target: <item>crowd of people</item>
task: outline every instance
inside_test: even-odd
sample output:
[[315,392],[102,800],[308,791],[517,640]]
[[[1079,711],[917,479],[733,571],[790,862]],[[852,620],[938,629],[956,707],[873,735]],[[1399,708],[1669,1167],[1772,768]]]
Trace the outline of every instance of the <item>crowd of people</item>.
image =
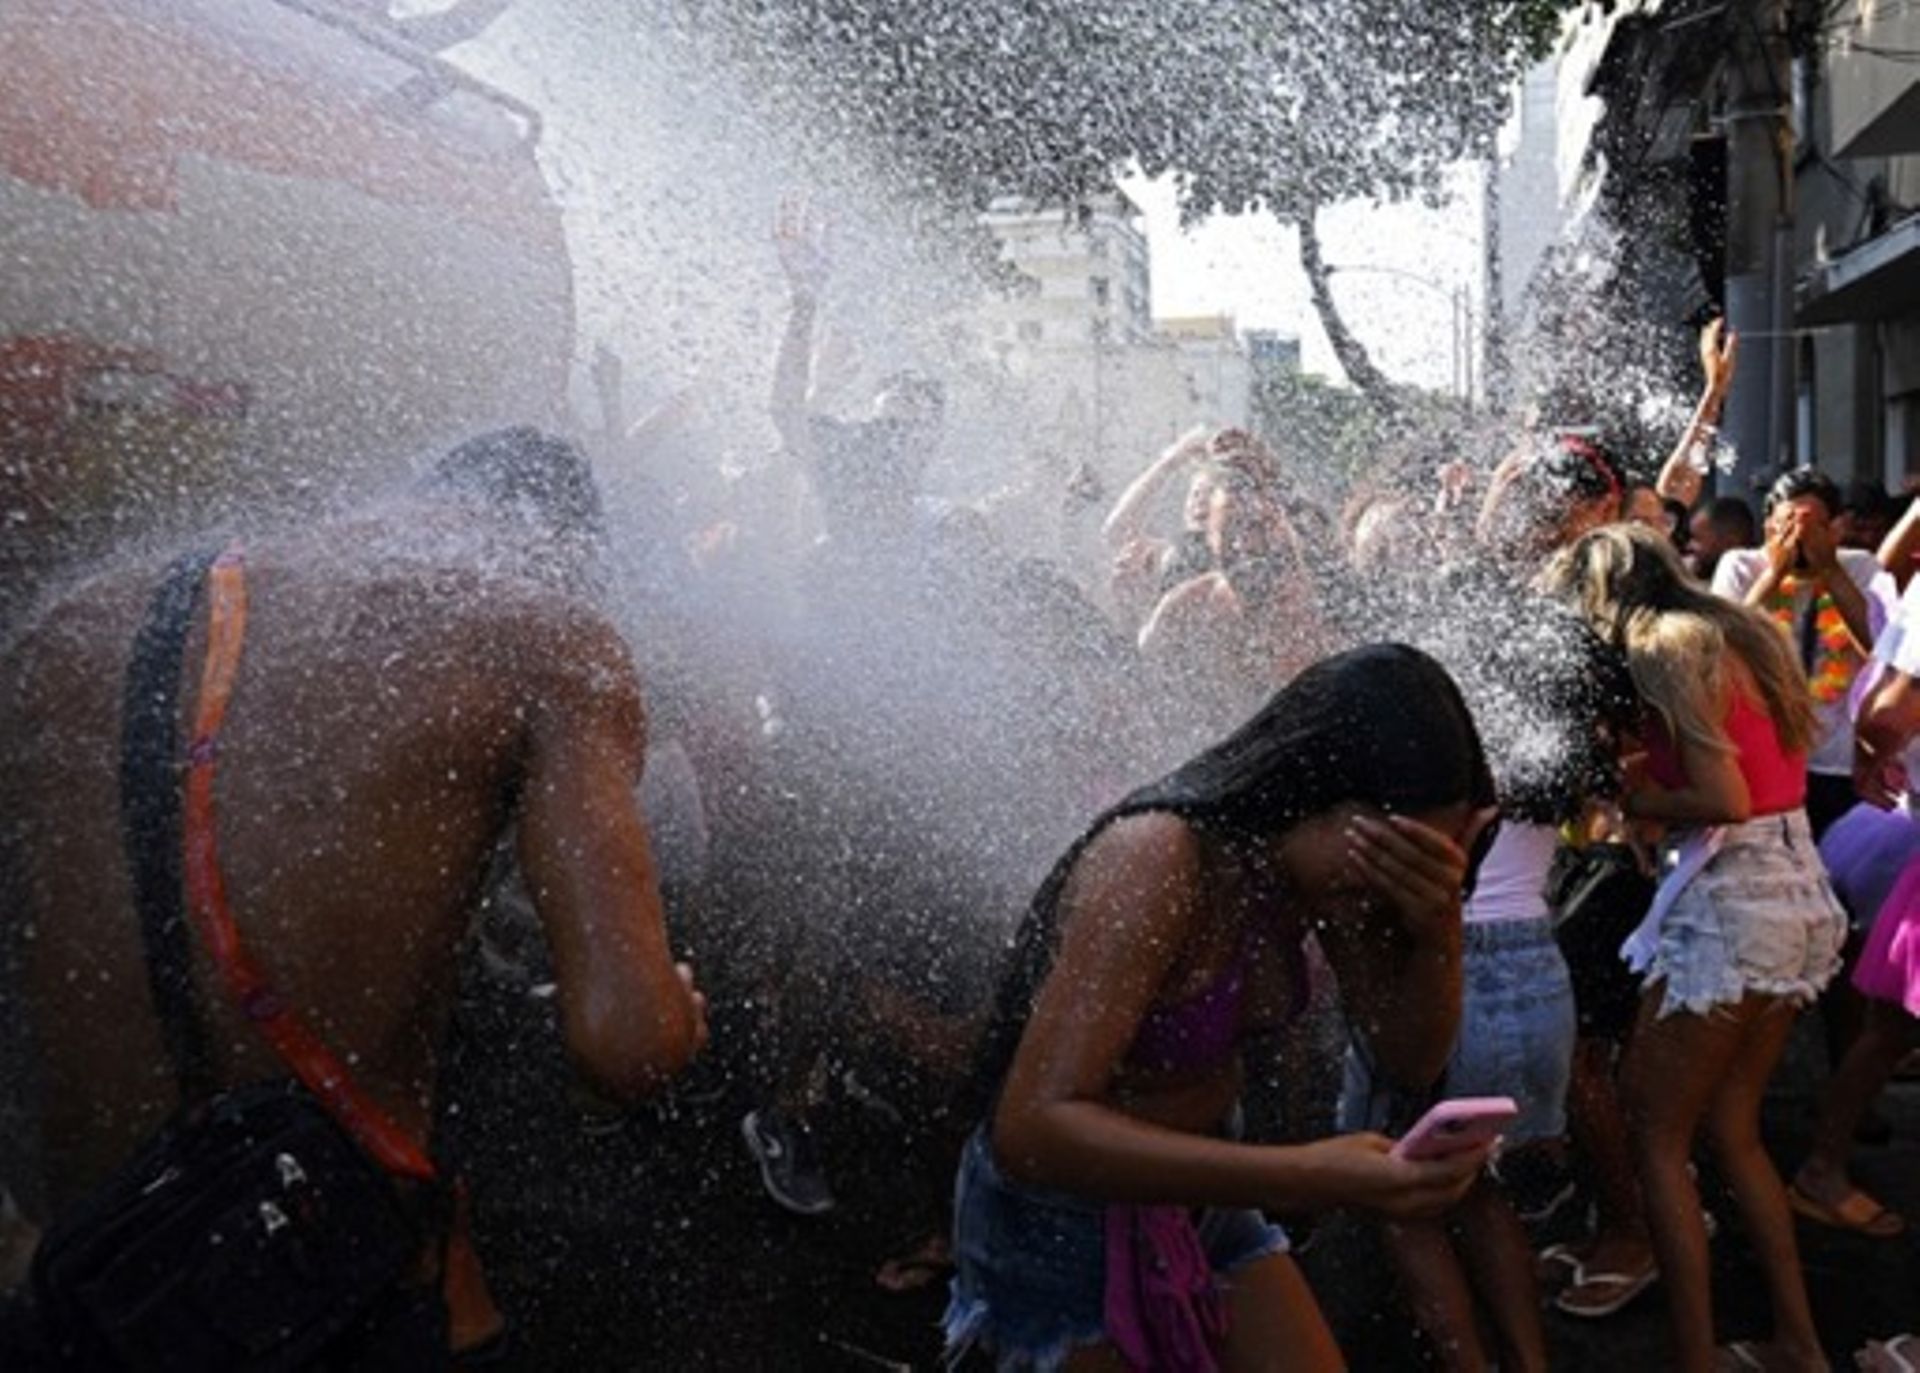
[[[1770,488],[1760,522],[1737,495],[1703,500],[1704,451],[1736,364],[1735,339],[1707,329],[1703,399],[1663,466],[1644,473],[1600,433],[1511,420],[1503,431],[1413,438],[1333,507],[1296,456],[1244,428],[1199,426],[1170,444],[1104,513],[1102,564],[1009,554],[982,509],[926,494],[947,403],[938,379],[890,371],[857,419],[818,408],[831,263],[819,225],[789,212],[775,235],[792,294],[770,393],[780,453],[747,485],[691,454],[682,396],[628,425],[615,362],[601,359],[602,425],[587,446],[520,428],[459,444],[402,497],[298,531],[242,530],[161,565],[130,557],[54,590],[11,631],[0,711],[1,1061],[9,1070],[0,1345],[6,1367],[140,1366],[145,1341],[347,1367],[499,1357],[514,1331],[490,1289],[462,1154],[488,1122],[466,1119],[443,1059],[467,967],[550,1018],[600,1116],[681,1086],[734,1102],[724,1147],[749,1154],[771,1204],[819,1218],[838,1204],[826,1104],[852,1096],[882,1112],[917,1165],[902,1249],[873,1256],[875,1282],[898,1291],[949,1280],[948,1357],[1006,1368],[1342,1368],[1341,1346],[1290,1249],[1289,1227],[1330,1207],[1376,1216],[1408,1308],[1441,1367],[1546,1368],[1545,1308],[1603,1320],[1657,1285],[1671,1310],[1672,1368],[1827,1368],[1796,1247],[1795,1219],[1892,1240],[1908,1222],[1852,1183],[1848,1160],[1881,1088],[1920,1041],[1920,826],[1907,811],[1906,753],[1920,733],[1920,510],[1800,468]],[[1767,1280],[1773,1339],[1717,1342],[1695,1144],[1703,1138]],[[1800,1012],[1818,1004],[1832,1058],[1814,1150],[1786,1183],[1761,1145],[1761,1104]],[[1393,1143],[1439,1100],[1512,1097],[1504,1145],[1410,1158]],[[1267,1101],[1260,1083],[1313,1076],[1284,1046],[1333,987],[1347,1056],[1336,1099]],[[1532,1224],[1573,1175],[1595,1202],[1591,1235],[1535,1252]],[[368,1216],[340,1198],[387,1197],[401,1237],[374,1263]],[[609,510],[594,468],[645,474],[630,519]],[[315,1190],[312,1143],[334,1126],[355,1146]],[[1097,521],[1096,484],[1076,470],[1051,498]],[[149,1232],[170,1235],[172,1261],[130,1264]]]

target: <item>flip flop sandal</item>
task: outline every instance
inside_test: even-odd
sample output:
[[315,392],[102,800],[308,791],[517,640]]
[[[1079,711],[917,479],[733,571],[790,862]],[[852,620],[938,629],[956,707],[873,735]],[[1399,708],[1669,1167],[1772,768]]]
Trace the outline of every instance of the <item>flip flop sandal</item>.
[[923,1236],[916,1246],[884,1261],[874,1275],[874,1284],[882,1290],[894,1294],[906,1294],[922,1290],[951,1276],[956,1269],[948,1247],[939,1236]]
[[[1650,1263],[1646,1269],[1636,1274],[1580,1271],[1579,1281],[1556,1297],[1554,1305],[1563,1313],[1583,1319],[1599,1319],[1611,1316],[1626,1307],[1659,1280],[1658,1266]],[[1606,1295],[1592,1302],[1579,1302],[1574,1295],[1582,1288],[1600,1288]]]
[[1904,1218],[1859,1189],[1853,1189],[1842,1202],[1836,1205],[1821,1202],[1809,1196],[1795,1185],[1788,1186],[1788,1198],[1793,1211],[1804,1218],[1835,1229],[1849,1231],[1877,1239],[1892,1239],[1904,1233],[1907,1226]]
[[1544,1284],[1564,1279],[1568,1285],[1578,1285],[1582,1280],[1584,1271],[1583,1264],[1575,1252],[1576,1245],[1569,1243],[1556,1243],[1542,1250],[1536,1257],[1536,1279]]
[[1853,1356],[1856,1366],[1863,1370],[1877,1370],[1881,1373],[1920,1373],[1920,1335],[1903,1333],[1882,1341],[1871,1341]]

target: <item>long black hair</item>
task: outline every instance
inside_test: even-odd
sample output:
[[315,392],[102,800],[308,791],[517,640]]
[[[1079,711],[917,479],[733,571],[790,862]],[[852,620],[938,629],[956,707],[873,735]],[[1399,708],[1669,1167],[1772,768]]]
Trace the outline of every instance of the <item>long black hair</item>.
[[982,1107],[1009,1068],[1033,1003],[1051,968],[1058,939],[1063,891],[1081,855],[1108,826],[1126,816],[1155,811],[1177,814],[1197,830],[1229,842],[1276,839],[1297,824],[1343,803],[1357,802],[1404,814],[1468,801],[1475,809],[1494,805],[1494,783],[1476,726],[1455,683],[1434,659],[1404,644],[1374,644],[1328,658],[1303,671],[1235,732],[1163,778],[1132,793],[1095,819],[1059,860],[1039,888],[1016,934],[973,1076]]

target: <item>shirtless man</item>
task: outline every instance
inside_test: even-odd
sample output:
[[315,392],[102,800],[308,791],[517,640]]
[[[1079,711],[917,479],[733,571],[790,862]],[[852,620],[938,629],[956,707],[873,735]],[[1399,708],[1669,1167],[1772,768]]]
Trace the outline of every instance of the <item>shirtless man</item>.
[[[648,835],[633,798],[645,751],[645,713],[628,648],[589,595],[601,511],[586,459],[571,445],[522,428],[488,435],[456,448],[415,491],[381,510],[258,539],[243,550],[248,613],[231,705],[218,738],[217,842],[233,916],[276,989],[351,1068],[361,1087],[418,1140],[429,1134],[434,1061],[454,987],[456,956],[497,841],[511,831],[553,955],[564,1037],[586,1079],[610,1097],[632,1101],[658,1089],[693,1057],[706,1036],[704,1000],[670,954]],[[33,1046],[42,1177],[28,1208],[55,1217],[108,1176],[176,1107],[175,1081],[153,1009],[120,821],[120,724],[129,651],[162,573],[154,561],[105,570],[47,601],[5,653],[0,689],[0,998],[21,995]],[[227,1001],[209,958],[195,939],[193,995],[222,1084],[285,1077],[288,1071]],[[501,1325],[474,1268],[454,1254],[446,1287],[454,1348],[481,1342]],[[207,595],[201,594],[186,640],[179,713],[190,721],[207,650]]]

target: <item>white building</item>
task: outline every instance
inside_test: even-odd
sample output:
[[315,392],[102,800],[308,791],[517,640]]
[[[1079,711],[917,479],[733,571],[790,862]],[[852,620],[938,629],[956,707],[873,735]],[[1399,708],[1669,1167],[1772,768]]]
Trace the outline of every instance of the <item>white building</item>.
[[1496,230],[1500,281],[1499,309],[1509,332],[1524,326],[1529,310],[1528,289],[1550,250],[1563,239],[1576,212],[1564,192],[1572,176],[1562,166],[1566,156],[1562,135],[1562,87],[1558,57],[1531,67],[1518,91],[1514,113],[1500,135]]
[[1229,315],[1153,320],[1150,313],[1150,254],[1136,206],[1118,190],[1077,217],[1015,198],[998,199],[982,219],[1001,242],[1003,259],[1026,283],[983,306],[980,331],[989,354],[1026,393],[1039,444],[1091,467],[1110,492],[1116,492],[1173,437],[1200,422],[1242,426],[1249,422],[1251,390],[1259,367],[1298,367],[1298,339],[1272,330],[1243,340]]

